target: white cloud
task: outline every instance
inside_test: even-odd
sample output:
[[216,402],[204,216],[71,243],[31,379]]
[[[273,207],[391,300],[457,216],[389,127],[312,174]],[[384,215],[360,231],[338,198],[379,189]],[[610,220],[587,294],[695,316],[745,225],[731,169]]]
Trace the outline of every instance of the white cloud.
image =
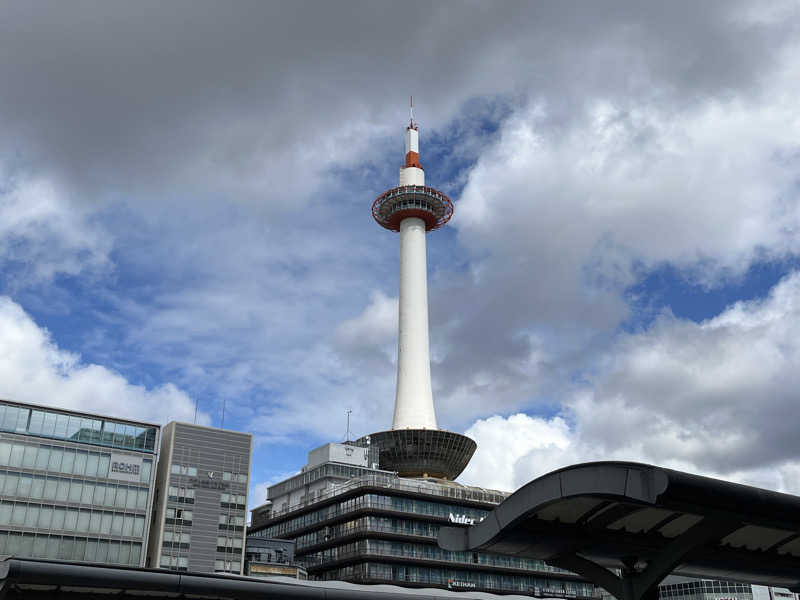
[[499,487],[516,488],[534,478],[562,466],[592,460],[635,460],[800,494],[800,439],[796,428],[797,392],[800,382],[800,273],[795,273],[778,283],[765,300],[736,303],[717,317],[698,324],[665,315],[646,331],[626,336],[598,360],[598,369],[589,386],[565,399],[563,416],[547,420],[519,415],[479,420],[466,432],[479,442],[479,450],[465,477],[473,482],[497,482]]
[[[530,453],[535,452],[537,456],[551,453],[562,454],[567,450],[572,441],[570,432],[566,422],[560,417],[546,419],[519,413],[508,417],[494,416],[476,421],[464,434],[478,442],[478,448],[470,463],[459,480],[465,483],[498,490],[511,491],[515,489],[515,469],[518,461],[527,457]],[[536,469],[545,468],[545,473],[552,469],[548,465],[539,465]]]
[[[0,297],[0,397],[39,404],[163,424],[172,420],[193,421],[195,408],[192,399],[170,382],[153,389],[132,384],[119,374],[99,365],[82,363],[79,355],[59,349],[51,339],[47,331],[40,328],[20,306],[7,297]],[[202,412],[198,414],[198,423],[208,424],[209,417]]]
[[92,274],[110,269],[111,238],[105,231],[91,222],[90,212],[79,206],[72,206],[56,184],[46,179],[33,177],[4,177],[0,169],[0,264],[5,267],[7,285],[20,286],[51,281],[57,274],[76,275],[82,273]]

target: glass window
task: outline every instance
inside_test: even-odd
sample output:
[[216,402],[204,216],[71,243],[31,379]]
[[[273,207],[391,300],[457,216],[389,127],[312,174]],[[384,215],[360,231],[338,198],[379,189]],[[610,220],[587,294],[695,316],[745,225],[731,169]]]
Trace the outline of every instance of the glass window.
[[9,464],[11,449],[11,443],[4,441],[0,441],[0,465],[5,466]]
[[75,503],[79,503],[81,499],[82,491],[82,483],[76,480],[72,480],[70,485],[69,494],[69,501]]
[[39,516],[38,525],[39,528],[49,529],[51,527],[51,523],[53,514],[53,508],[48,506],[42,506],[39,512]]
[[101,520],[101,531],[106,532],[110,531],[112,519],[112,513],[108,512],[103,512]]
[[74,464],[73,473],[81,476],[85,474],[88,456],[88,452],[84,451],[77,451]]
[[66,509],[62,507],[54,507],[53,512],[53,516],[52,529],[57,530],[63,530],[64,528],[66,512]]
[[69,416],[68,418],[67,431],[66,436],[68,439],[78,441],[81,425],[81,418],[76,416]]
[[25,520],[25,526],[30,528],[34,528],[36,527],[39,515],[39,506],[31,504],[32,505],[28,505]]
[[20,554],[31,556],[33,549],[33,543],[34,535],[30,533],[23,533],[20,543]]
[[134,516],[132,515],[125,515],[123,519],[122,531],[122,535],[127,537],[133,536]]
[[55,500],[56,496],[57,480],[49,478],[45,479],[44,492],[44,498],[50,500]]
[[140,471],[140,481],[144,483],[149,483],[150,479],[151,472],[152,466],[152,462],[149,458],[142,461],[142,467]]
[[132,425],[125,425],[125,446],[129,448],[136,448],[136,438],[137,434],[136,427]]
[[98,542],[96,556],[96,562],[106,562],[108,555],[108,550],[109,542],[105,540],[99,540]]
[[25,519],[26,505],[23,503],[15,503],[13,506],[11,518],[11,524],[20,526],[24,525]]
[[118,535],[122,534],[122,515],[118,514],[114,514],[111,520],[111,531],[114,535]]
[[83,482],[83,488],[80,502],[83,504],[92,504],[95,484],[91,482]]
[[102,454],[99,458],[98,469],[97,477],[108,477],[109,472],[110,460],[110,455],[106,454]]
[[114,429],[113,443],[118,446],[123,447],[125,446],[125,425],[121,423],[113,423]]
[[19,487],[17,493],[18,496],[26,498],[30,496],[31,487],[33,478],[31,474],[20,474]]
[[11,521],[11,516],[13,505],[13,503],[9,502],[0,502],[0,525],[9,525]]
[[111,541],[109,544],[109,551],[107,559],[109,563],[117,564],[119,561],[119,553],[120,541]]
[[12,446],[9,464],[14,467],[21,467],[23,458],[24,446],[17,443]]
[[66,474],[72,474],[74,469],[75,459],[75,450],[69,449],[63,449],[63,457],[61,466],[60,471]]
[[34,468],[36,462],[36,458],[37,446],[29,445],[25,445],[23,459],[22,463],[24,468]]
[[76,531],[84,534],[89,532],[90,516],[90,511],[86,510],[81,510],[79,513],[77,522]]
[[147,505],[147,501],[148,491],[147,489],[138,489],[137,492],[136,508],[142,510],[146,509]]
[[92,533],[97,533],[101,532],[101,512],[93,511],[90,516],[89,531]]
[[131,546],[129,542],[123,542],[120,544],[119,563],[126,565],[130,564]]
[[97,559],[97,540],[86,540],[86,552],[85,554],[86,558],[89,562],[95,562]]
[[41,434],[45,436],[53,436],[55,431],[56,419],[56,415],[45,411]]
[[64,529],[74,531],[76,530],[77,525],[78,509],[67,509],[66,512],[64,524]]
[[50,451],[50,455],[48,465],[48,471],[59,472],[61,469],[61,464],[63,457],[63,448],[51,447]]
[[66,536],[62,538],[61,543],[59,549],[59,558],[62,559],[68,560],[72,559],[73,553],[74,539],[71,537],[66,537]]
[[99,455],[95,453],[89,453],[87,458],[86,471],[86,476],[91,477],[97,477],[98,473],[99,461]]
[[81,561],[84,560],[85,553],[87,540],[84,538],[76,538],[74,546],[73,559]]
[[144,520],[145,520],[143,516],[137,515],[134,520],[133,527],[133,536],[141,537],[143,534],[144,524]]
[[94,489],[93,504],[101,506],[105,504],[106,490],[106,485],[99,483],[95,483]]
[[63,479],[58,479],[57,481],[56,500],[66,502],[69,496],[69,490],[70,486],[69,484],[69,480]]
[[36,460],[35,468],[39,470],[46,470],[49,461],[50,451],[49,447],[45,446],[41,446],[39,449]]
[[91,442],[98,441],[95,436],[95,429],[94,424],[97,422],[89,418],[81,418],[81,426],[79,436],[79,440],[86,442]]
[[118,508],[124,508],[126,503],[127,493],[127,488],[123,486],[118,486],[115,498],[114,506]]
[[19,475],[16,473],[12,473],[10,472],[6,474],[5,480],[5,484],[3,489],[3,493],[6,497],[15,496],[17,489],[19,481]]
[[62,414],[58,414],[56,415],[54,436],[60,438],[66,438],[67,434],[69,417],[70,416]]
[[102,442],[109,445],[113,443],[114,427],[114,423],[109,421],[103,421],[102,428]]

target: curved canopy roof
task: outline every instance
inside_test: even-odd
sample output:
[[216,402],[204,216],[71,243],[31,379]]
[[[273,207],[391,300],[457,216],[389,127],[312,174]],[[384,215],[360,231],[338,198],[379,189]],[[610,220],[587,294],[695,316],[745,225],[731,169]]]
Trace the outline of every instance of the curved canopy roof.
[[[797,589],[800,585],[800,497],[638,463],[600,462],[571,466],[540,477],[512,494],[481,522],[468,528],[449,527],[440,529],[439,546],[449,550],[482,550],[544,560],[550,564],[577,572],[600,585],[619,598],[639,598],[652,593],[662,578],[671,572],[694,576],[736,580]],[[604,567],[620,568],[620,578]]]

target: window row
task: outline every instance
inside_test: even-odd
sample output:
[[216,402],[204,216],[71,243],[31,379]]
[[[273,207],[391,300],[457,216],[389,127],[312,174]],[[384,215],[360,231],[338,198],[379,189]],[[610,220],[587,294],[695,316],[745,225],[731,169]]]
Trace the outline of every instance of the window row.
[[193,466],[187,466],[174,463],[171,466],[171,473],[174,474],[192,476],[197,476],[197,468]]
[[193,511],[188,509],[167,507],[165,515],[166,519],[173,519],[177,521],[186,521],[191,522],[193,518]]
[[324,572],[321,577],[326,580],[375,581],[411,582],[432,585],[448,586],[453,589],[466,589],[470,588],[508,592],[520,592],[536,596],[594,598],[594,587],[591,583],[528,575],[517,575],[440,567],[432,567],[366,562]]
[[[92,452],[56,446],[23,443],[6,440],[0,440],[0,466],[33,469],[55,473],[89,477],[108,478],[111,457],[110,453]],[[145,458],[139,471],[139,481],[149,484],[152,468],[152,460]]]
[[407,558],[414,559],[444,561],[451,563],[472,564],[543,572],[564,573],[569,572],[546,565],[542,560],[531,559],[481,552],[463,552],[448,551],[432,544],[366,539],[330,548],[303,556],[301,560],[306,566],[310,566],[362,555]]
[[12,555],[24,558],[40,558],[135,566],[140,566],[142,543],[67,536],[0,531],[0,555]]
[[247,501],[247,496],[243,494],[236,494],[222,493],[221,495],[220,502],[223,504],[229,504],[245,506]]
[[11,526],[67,531],[81,534],[90,533],[113,536],[143,537],[144,533],[145,516],[141,515],[124,514],[93,510],[69,508],[57,506],[1,501],[0,506],[0,528]]
[[247,483],[248,478],[246,473],[232,473],[227,471],[223,471],[223,481],[231,481],[241,483]]
[[217,551],[224,551],[233,549],[240,550],[242,547],[242,537],[229,538],[231,537],[217,536]]
[[45,437],[131,449],[155,451],[157,428],[83,416],[65,414],[53,411],[28,408],[0,402],[0,430]]
[[191,539],[191,535],[189,533],[177,532],[169,531],[167,530],[163,532],[163,541],[184,543],[186,544],[190,543]]
[[188,570],[188,558],[183,556],[171,556],[162,554],[160,561],[160,567],[173,570]]
[[219,516],[219,524],[243,526],[244,524],[244,517],[235,515],[227,515],[223,514]]
[[193,504],[195,500],[195,490],[190,488],[173,486],[168,486],[168,500],[170,501],[182,503],[188,503]]
[[215,564],[214,566],[215,572],[224,572],[241,574],[241,561],[235,561],[215,560]]
[[46,500],[133,510],[147,510],[148,489],[146,488],[107,483],[73,480],[65,478],[48,477],[0,470],[0,494],[5,498],[19,497],[23,499]]
[[395,512],[438,517],[449,520],[451,514],[467,518],[482,519],[488,512],[487,510],[410,498],[372,494],[365,494],[305,514],[301,516],[281,522],[266,528],[263,532],[265,537],[282,538],[296,530],[317,524],[347,513],[366,508],[372,508]]

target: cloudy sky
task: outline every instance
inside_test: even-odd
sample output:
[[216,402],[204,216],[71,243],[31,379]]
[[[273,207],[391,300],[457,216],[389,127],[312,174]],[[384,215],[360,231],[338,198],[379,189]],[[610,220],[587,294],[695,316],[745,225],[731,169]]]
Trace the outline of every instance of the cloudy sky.
[[796,2],[284,2],[28,2],[0,2],[0,397],[158,421],[195,420],[254,433],[253,502],[262,502],[265,485],[300,469],[310,448],[345,437],[348,408],[355,436],[389,428],[394,400],[399,239],[371,221],[370,202],[398,180],[409,94],[413,94],[427,181],[455,199],[455,218],[428,239],[433,382],[439,425],[474,436],[480,447],[461,481],[509,491],[561,465],[606,458],[638,460],[800,493],[800,108],[800,9]]

